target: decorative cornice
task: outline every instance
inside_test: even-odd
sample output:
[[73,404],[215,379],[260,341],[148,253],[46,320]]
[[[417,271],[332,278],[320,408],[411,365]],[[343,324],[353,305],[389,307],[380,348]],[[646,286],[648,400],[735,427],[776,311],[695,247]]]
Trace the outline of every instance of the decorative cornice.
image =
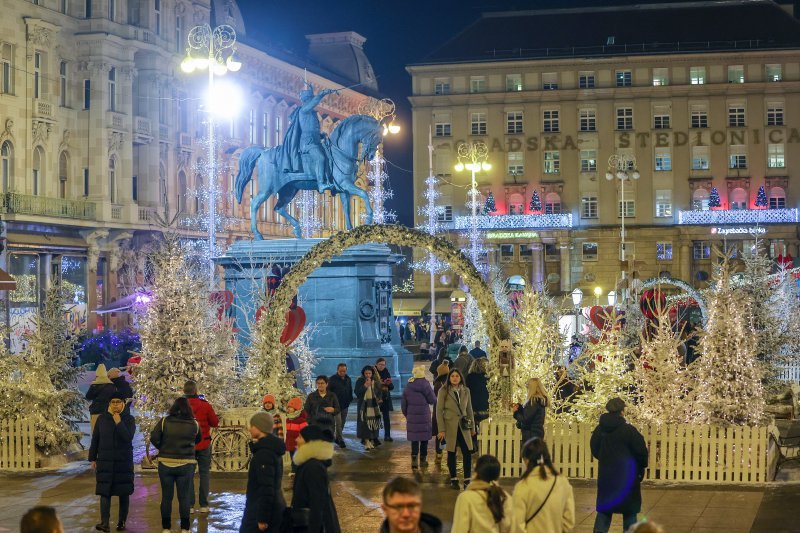
[[124,134],[121,132],[111,132],[108,138],[108,155],[116,154],[121,150],[124,139]]

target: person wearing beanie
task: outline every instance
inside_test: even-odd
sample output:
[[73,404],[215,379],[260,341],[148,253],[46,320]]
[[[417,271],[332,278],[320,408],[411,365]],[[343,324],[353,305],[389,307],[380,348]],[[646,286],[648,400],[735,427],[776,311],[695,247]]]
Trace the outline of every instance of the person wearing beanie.
[[311,533],[341,533],[337,512],[330,492],[328,469],[331,465],[334,451],[333,443],[334,439],[332,428],[327,424],[321,425],[309,425],[301,430],[297,440],[298,448],[293,459],[297,469],[293,490],[291,506],[293,510],[307,510],[307,524],[294,524],[306,527],[302,530]]
[[129,499],[134,490],[133,440],[135,433],[135,422],[133,417],[125,411],[125,398],[122,393],[115,391],[110,396],[106,412],[98,415],[92,437],[88,457],[96,474],[96,494],[100,496],[100,521],[94,529],[106,532],[110,531],[111,496],[119,497],[119,509],[117,531],[125,531],[129,505]]
[[[211,403],[198,393],[198,384],[193,380],[189,380],[184,383],[183,391],[191,407],[195,418],[200,427],[202,435],[201,441],[195,445],[195,456],[197,463],[199,478],[198,500],[199,505],[198,512],[203,513],[209,513],[209,506],[208,497],[210,489],[211,451],[210,445],[211,441],[210,430],[219,426],[219,419]],[[190,506],[193,513],[195,506],[195,497],[194,476],[192,478]]]
[[274,395],[270,394],[266,394],[262,400],[262,406],[263,410],[273,416],[273,425],[272,434],[282,440],[284,439],[284,431],[282,419],[280,414],[278,411]]
[[404,389],[401,401],[401,410],[406,419],[407,439],[411,444],[411,455],[412,469],[417,469],[420,465],[424,468],[428,466],[427,456],[428,448],[428,443],[432,435],[431,406],[435,405],[436,401],[432,386],[425,377],[425,367],[421,365],[413,366],[412,377]]
[[[438,393],[441,388],[447,381],[450,367],[447,361],[443,361],[436,369],[437,374],[433,384],[433,389],[434,395],[438,397]],[[435,410],[433,410],[431,417],[432,432],[431,436],[434,437],[434,446],[437,462],[440,462],[443,456],[441,446],[441,442],[436,437],[439,433],[437,420]]]
[[84,398],[91,402],[89,407],[91,432],[93,432],[98,417],[102,414],[107,412],[110,400],[117,390],[111,379],[109,379],[105,365],[101,363],[97,366],[95,379],[91,384]]
[[[291,398],[287,405],[286,436],[285,440],[286,450],[290,453],[290,457],[293,458],[297,449],[297,440],[300,434],[300,431],[308,425],[306,415],[303,409],[303,400],[299,397]],[[290,477],[294,476],[296,471],[296,465],[292,461]]]
[[282,457],[286,451],[284,442],[273,434],[274,417],[264,410],[250,417],[249,431],[253,440],[250,444],[252,455],[249,464],[245,506],[239,531],[243,533],[257,533],[261,531],[279,531],[286,506],[281,485],[283,473],[283,464]]
[[126,414],[130,414],[131,406],[134,394],[133,395],[133,390],[130,384],[126,379],[119,368],[111,368],[108,372],[108,377],[125,400],[125,407],[124,411]]
[[598,473],[596,507],[597,514],[593,531],[605,533],[609,530],[614,512],[623,515],[623,531],[637,522],[637,515],[641,510],[641,481],[648,463],[648,451],[645,440],[639,431],[625,420],[625,402],[619,398],[612,398],[606,405],[607,412],[600,416],[598,426],[594,429],[590,441],[591,455],[598,460]]

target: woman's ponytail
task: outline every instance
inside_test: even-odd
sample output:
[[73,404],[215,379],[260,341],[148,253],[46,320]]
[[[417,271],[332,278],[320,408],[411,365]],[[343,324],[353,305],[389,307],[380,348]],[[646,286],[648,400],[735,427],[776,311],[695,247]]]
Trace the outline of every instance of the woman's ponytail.
[[476,474],[476,479],[489,483],[489,488],[485,490],[487,494],[487,505],[496,524],[502,522],[504,518],[504,511],[505,503],[508,497],[507,493],[500,487],[496,483],[500,475],[501,465],[496,457],[489,455],[483,455],[477,459],[475,470]]

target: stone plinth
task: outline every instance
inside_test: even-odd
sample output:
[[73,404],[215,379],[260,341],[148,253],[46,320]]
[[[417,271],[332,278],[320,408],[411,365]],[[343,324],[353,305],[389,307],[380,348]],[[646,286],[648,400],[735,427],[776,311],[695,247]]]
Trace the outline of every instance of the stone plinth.
[[[311,340],[311,347],[316,350],[319,362],[315,370],[317,374],[332,375],[340,361],[348,364],[349,374],[355,379],[364,365],[373,364],[378,357],[384,356],[398,391],[410,376],[413,361],[411,353],[402,347],[395,328],[392,306],[392,267],[402,258],[384,245],[372,244],[352,247],[315,270],[299,289],[298,302],[306,313],[307,325],[316,324],[316,331]],[[233,315],[243,344],[249,344],[249,326],[253,322],[260,300],[259,295],[266,292],[267,278],[272,264],[295,265],[320,239],[280,239],[264,241],[240,241],[231,246],[225,256],[215,261],[224,268],[225,286],[234,294]]]

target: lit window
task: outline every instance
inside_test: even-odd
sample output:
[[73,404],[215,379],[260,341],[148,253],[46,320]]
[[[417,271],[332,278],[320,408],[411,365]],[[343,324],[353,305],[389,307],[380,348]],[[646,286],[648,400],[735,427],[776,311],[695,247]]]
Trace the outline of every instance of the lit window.
[[582,243],[582,261],[597,261],[598,257],[598,243]]
[[656,259],[661,260],[672,261],[672,243],[668,242],[656,242]]
[[773,187],[770,189],[769,206],[770,209],[784,209],[786,206],[786,194],[784,189],[780,187]]
[[743,104],[733,104],[728,106],[728,111],[729,127],[745,127],[745,108]]
[[478,93],[486,91],[486,80],[484,76],[472,76],[470,79],[470,93]]
[[560,171],[560,155],[559,151],[544,151],[544,174],[558,174]]
[[690,67],[690,83],[693,85],[698,85],[705,84],[705,67],[698,66],[696,67]]
[[582,132],[591,132],[596,131],[596,109],[579,109],[579,130]]
[[617,87],[628,87],[632,86],[632,72],[629,70],[619,70],[615,72],[616,84]]
[[451,123],[437,122],[434,129],[434,135],[438,137],[449,136],[451,135]]
[[523,152],[509,152],[507,155],[508,164],[507,168],[508,170],[508,174],[514,176],[520,176],[524,174],[524,156]]
[[655,201],[655,217],[672,217],[672,190],[656,190]]
[[693,244],[693,258],[697,260],[704,259],[709,259],[711,254],[711,248],[710,244],[706,241],[695,241]]
[[525,200],[521,193],[514,193],[509,195],[507,200],[508,206],[508,212],[510,215],[519,214],[525,214],[524,202]]
[[561,213],[561,197],[556,193],[552,192],[545,195],[545,214],[556,214]]
[[692,146],[692,170],[709,170],[709,159],[710,159],[708,146]]
[[777,82],[782,80],[782,69],[780,64],[768,64],[765,66],[766,74],[766,80],[769,82]]
[[779,143],[775,144],[768,144],[768,168],[781,168],[785,167],[785,147],[783,143]]
[[510,74],[506,76],[506,91],[512,92],[523,91],[522,76],[519,74]]
[[436,78],[434,81],[434,95],[445,95],[450,94],[450,82],[448,78]]
[[706,105],[691,105],[691,128],[708,128],[708,113]]
[[784,104],[779,102],[768,103],[767,110],[767,126],[784,126]]
[[558,89],[558,80],[557,73],[543,73],[542,76],[542,90],[554,90]]
[[728,67],[728,83],[744,83],[744,69],[743,65],[732,65]]
[[506,122],[507,126],[506,131],[507,134],[516,134],[523,133],[523,111],[514,111],[512,112],[506,112]]
[[654,86],[663,86],[668,85],[669,81],[669,68],[653,68],[653,77],[652,81]]
[[668,106],[655,106],[653,113],[653,125],[654,129],[669,129],[671,126],[671,118],[670,111]]
[[598,198],[596,194],[584,194],[581,199],[581,218],[590,219],[594,219],[598,218]]
[[747,169],[747,161],[746,146],[742,145],[731,145],[729,148],[729,169]]
[[708,190],[703,188],[699,188],[694,191],[692,199],[692,210],[709,210],[710,194]]
[[586,89],[595,88],[595,72],[579,72],[579,88]]
[[559,110],[544,110],[543,113],[543,132],[559,132]]
[[668,171],[672,170],[671,163],[671,150],[668,148],[655,148],[655,171]]
[[580,166],[581,172],[597,172],[597,150],[593,149],[588,150],[580,150]]
[[470,119],[471,129],[470,131],[471,135],[486,135],[487,129],[487,112],[472,112],[470,115]]
[[633,108],[616,108],[617,124],[617,130],[629,130],[633,129]]

